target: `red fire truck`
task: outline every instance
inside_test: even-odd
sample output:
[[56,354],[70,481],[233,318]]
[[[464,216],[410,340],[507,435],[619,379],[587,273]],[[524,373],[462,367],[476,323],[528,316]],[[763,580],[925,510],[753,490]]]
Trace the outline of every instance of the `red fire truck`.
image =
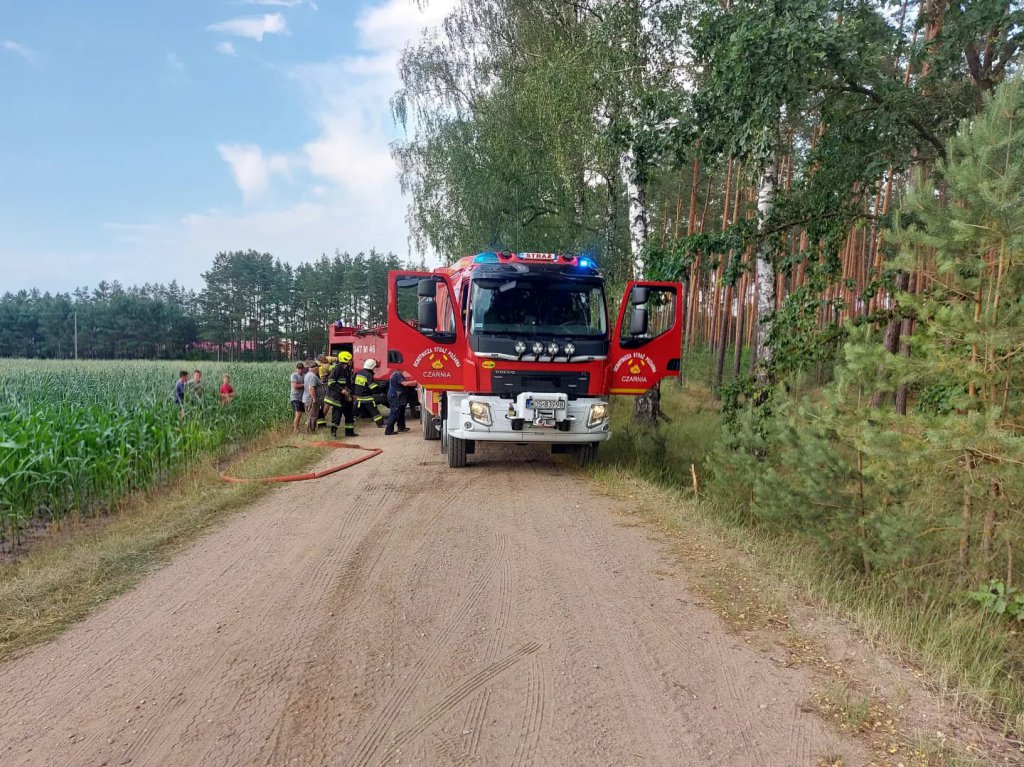
[[592,461],[600,442],[610,437],[608,398],[611,394],[641,394],[663,378],[679,375],[682,322],[682,286],[677,283],[636,281],[628,283],[614,326],[609,325],[603,278],[595,263],[587,257],[546,253],[487,252],[464,258],[454,265],[429,272],[397,271],[389,273],[388,362],[417,379],[423,390],[421,416],[424,439],[441,439],[450,467],[463,467],[479,442],[550,443],[554,452],[574,452],[580,465]]
[[[347,326],[339,320],[329,327],[328,355],[335,356],[342,351],[349,351],[353,356],[353,369],[359,371],[368,359],[375,359],[379,365],[375,370],[375,379],[382,383],[380,394],[377,398],[379,404],[387,404],[386,391],[387,380],[392,371],[387,364],[387,328],[382,326],[368,328]],[[419,416],[419,401],[415,392],[410,392],[408,403],[410,415],[414,417]]]
[[346,326],[339,321],[332,324],[329,329],[329,341],[328,354],[335,357],[339,351],[349,351],[353,356],[353,368],[358,371],[368,359],[375,359],[380,367],[377,368],[377,377],[383,378],[390,374],[386,364],[387,331],[385,327],[364,328],[360,326],[354,327]]

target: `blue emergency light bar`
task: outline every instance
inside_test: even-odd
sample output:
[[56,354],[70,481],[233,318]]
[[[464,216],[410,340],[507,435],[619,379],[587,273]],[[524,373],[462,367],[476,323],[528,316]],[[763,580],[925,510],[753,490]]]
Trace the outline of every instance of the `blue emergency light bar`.
[[472,258],[472,264],[489,264],[512,261],[536,263],[556,263],[560,261],[570,265],[575,261],[574,265],[581,269],[598,269],[595,259],[583,256],[577,257],[567,254],[525,252],[521,253],[503,252],[483,252]]

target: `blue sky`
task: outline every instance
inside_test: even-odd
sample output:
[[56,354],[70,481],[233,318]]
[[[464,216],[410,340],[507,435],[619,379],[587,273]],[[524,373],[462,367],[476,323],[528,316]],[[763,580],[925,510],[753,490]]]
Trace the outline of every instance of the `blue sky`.
[[57,292],[116,279],[125,284],[177,281],[197,288],[216,251],[254,248],[296,264],[339,249],[354,252],[375,247],[410,257],[405,211],[387,146],[398,134],[387,103],[398,84],[395,66],[399,51],[425,27],[438,23],[455,0],[431,0],[423,10],[408,0],[0,0],[0,292],[33,287]]

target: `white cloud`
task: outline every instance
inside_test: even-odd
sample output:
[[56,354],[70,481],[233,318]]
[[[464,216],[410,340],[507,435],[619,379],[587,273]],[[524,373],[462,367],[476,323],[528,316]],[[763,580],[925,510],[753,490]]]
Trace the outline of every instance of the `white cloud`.
[[230,167],[237,184],[246,200],[252,200],[265,192],[273,175],[289,175],[289,160],[283,155],[264,156],[260,147],[252,144],[228,144],[217,147],[222,158]]
[[237,52],[233,43],[229,41],[224,41],[217,44],[215,48],[219,53],[230,56],[236,56]]
[[[458,0],[432,0],[421,12],[411,0],[385,0],[365,9],[356,20],[358,50],[345,57],[293,67],[289,73],[305,94],[308,109],[318,128],[316,136],[285,154],[268,156],[255,144],[225,144],[218,147],[251,209],[236,214],[214,211],[187,216],[182,222],[189,251],[194,247],[208,253],[220,250],[255,247],[295,262],[340,249],[355,252],[375,247],[404,255],[408,250],[406,208],[397,180],[397,168],[390,154],[390,143],[399,135],[390,110],[390,99],[400,83],[396,65],[401,52],[425,27],[437,25],[454,7]],[[289,176],[300,196],[288,205],[272,206],[281,194],[267,195],[262,207],[256,205],[276,174]]]
[[38,60],[38,53],[32,49],[11,39],[4,39],[0,44],[3,49],[20,57],[30,64],[35,64]]
[[[360,54],[329,62],[295,67],[291,74],[306,92],[313,113],[321,129],[320,135],[303,147],[310,171],[316,176],[331,180],[354,193],[367,188],[397,188],[396,167],[390,155],[389,143],[396,137],[390,109],[390,98],[400,84],[397,63],[401,50],[426,27],[438,24],[455,6],[457,0],[434,0],[421,11],[408,0],[387,0],[366,10],[356,20]],[[396,202],[404,214],[404,207],[397,196]]]
[[279,13],[271,13],[260,16],[240,17],[219,22],[209,25],[208,30],[229,35],[249,38],[262,42],[264,36],[268,34],[289,34],[286,21],[283,15]]
[[434,0],[419,11],[409,0],[387,0],[383,4],[366,9],[355,22],[359,35],[360,47],[373,51],[380,55],[397,55],[405,45],[412,40],[425,28],[439,24],[456,7],[456,0]]
[[176,54],[172,52],[167,54],[166,58],[166,62],[169,68],[175,72],[185,74],[186,69],[184,64]]
[[186,215],[181,221],[182,235],[179,252],[204,254],[197,261],[196,274],[208,267],[210,255],[220,251],[251,248],[270,253],[294,265],[317,258],[322,254],[333,254],[336,249],[353,253],[366,252],[373,248],[402,255],[407,251],[405,230],[386,217],[368,215],[365,207],[353,204],[345,195],[300,201],[278,209],[259,210],[233,215],[211,212]]
[[174,53],[172,52],[167,54],[165,58],[166,70],[163,80],[164,83],[171,86],[183,86],[188,85],[190,81],[187,69],[185,63]]
[[242,4],[249,5],[268,6],[291,8],[301,5],[307,0],[242,0]]

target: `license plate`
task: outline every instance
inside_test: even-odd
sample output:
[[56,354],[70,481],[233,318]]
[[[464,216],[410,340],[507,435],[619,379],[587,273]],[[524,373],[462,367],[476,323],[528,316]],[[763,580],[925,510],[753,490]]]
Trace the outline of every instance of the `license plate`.
[[539,399],[532,400],[532,408],[540,410],[556,410],[565,408],[565,401],[560,399],[555,400]]

